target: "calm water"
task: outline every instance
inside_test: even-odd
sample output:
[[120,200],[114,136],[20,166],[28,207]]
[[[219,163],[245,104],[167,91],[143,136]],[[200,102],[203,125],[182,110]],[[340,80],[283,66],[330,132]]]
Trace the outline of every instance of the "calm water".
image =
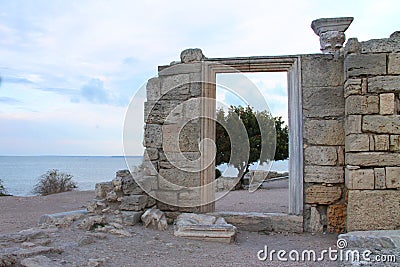
[[[116,170],[127,169],[127,166],[124,157],[108,157],[74,156],[33,156],[29,157],[23,156],[14,157],[8,156],[0,156],[0,179],[2,179],[4,185],[10,194],[20,196],[25,196],[32,195],[31,191],[36,183],[39,176],[51,169],[56,169],[73,175],[74,179],[78,184],[79,190],[94,190],[95,184],[99,182],[110,181],[115,177]],[[129,162],[130,166],[140,164],[142,160],[141,156],[137,157],[130,157]]]

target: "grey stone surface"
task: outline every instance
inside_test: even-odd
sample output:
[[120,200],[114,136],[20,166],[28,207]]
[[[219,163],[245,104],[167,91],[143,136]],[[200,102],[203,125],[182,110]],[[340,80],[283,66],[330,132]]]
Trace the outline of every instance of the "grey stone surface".
[[400,115],[392,115],[388,116],[376,115],[368,115],[363,117],[362,124],[362,130],[365,132],[379,133],[386,134],[400,134]]
[[161,85],[160,80],[158,77],[154,77],[154,78],[149,79],[146,85],[147,101],[157,101],[161,96]]
[[400,52],[400,41],[396,38],[386,38],[382,39],[373,39],[368,41],[362,42],[361,43],[361,52],[364,53],[379,53],[396,52]]
[[121,214],[121,218],[123,223],[127,225],[131,226],[135,225],[141,221],[141,216],[143,215],[143,211],[137,211],[139,212],[133,211],[122,211]]
[[161,77],[161,94],[163,97],[163,99],[175,99],[173,100],[180,99],[184,100],[189,97],[190,79],[190,75],[188,74],[176,74],[178,75],[162,76]]
[[49,258],[43,255],[38,255],[38,256],[27,258],[22,260],[21,262],[21,266],[26,267],[58,267],[63,266],[63,265],[57,262],[56,262]]
[[386,167],[386,188],[399,189],[400,189],[400,167]]
[[338,158],[337,151],[336,147],[332,146],[309,146],[304,149],[304,157],[305,163],[312,165],[326,165],[331,166],[336,165]]
[[362,92],[362,79],[358,78],[349,78],[351,79],[347,79],[344,86],[344,97],[346,98],[350,95],[360,95]]
[[183,121],[183,106],[181,105],[181,101],[171,100],[161,100],[157,102],[152,101],[150,102],[145,102],[144,107],[144,117],[145,115],[144,121],[148,124],[165,124],[178,123]]
[[39,222],[40,225],[43,224],[53,225],[62,224],[66,223],[66,221],[74,221],[80,218],[81,218],[89,212],[85,209],[86,210],[77,210],[73,211],[65,212],[50,214],[45,214],[40,217]]
[[362,133],[361,124],[362,126],[362,116],[360,115],[347,115],[345,121],[345,129],[346,135],[353,134],[358,134]]
[[389,54],[388,63],[388,74],[400,74],[400,53],[395,53],[393,54]]
[[390,151],[395,152],[400,152],[400,135],[390,135],[390,142],[389,147]]
[[314,55],[305,55],[301,57],[301,61],[302,81],[302,87],[306,88],[313,87],[330,87],[343,86],[344,81],[343,70],[343,58],[335,58],[331,55],[325,55],[318,54]]
[[305,132],[304,138],[308,141],[306,142],[313,145],[344,145],[344,120],[307,120],[304,122]]
[[346,240],[349,247],[356,248],[362,248],[376,250],[381,250],[387,248],[391,249],[394,248],[400,248],[400,230],[375,230],[370,231],[353,231],[343,234],[339,234],[338,238]]
[[322,233],[323,231],[323,225],[321,222],[321,216],[317,208],[313,206],[312,206],[310,210],[310,217],[309,228],[310,232],[315,233]]
[[107,193],[113,190],[113,187],[112,182],[104,182],[102,183],[97,183],[95,186],[95,192],[96,198],[103,199],[107,196]]
[[200,186],[200,173],[194,173],[185,171],[175,168],[169,169],[160,169],[158,179],[158,183],[159,189],[168,190],[179,190],[185,187],[193,187]]
[[375,182],[375,189],[385,189],[386,187],[386,177],[385,168],[374,168]]
[[374,141],[374,150],[377,151],[388,151],[389,149],[389,135],[373,135]]
[[378,112],[382,115],[391,115],[395,114],[396,111],[395,106],[396,108],[395,95],[394,93],[384,93],[379,95],[380,99],[380,112]]
[[201,49],[197,48],[190,48],[192,49],[187,49],[182,51],[180,56],[182,64],[183,63],[189,63],[203,60],[205,58],[203,54]]
[[365,75],[386,75],[386,54],[359,54],[361,55],[354,54],[350,54],[345,58],[344,65],[345,71],[347,77],[355,77]]
[[351,170],[346,168],[346,187],[349,189],[374,189],[375,185],[375,177],[374,170],[372,169],[363,169]]
[[384,230],[399,229],[400,225],[400,211],[399,207],[400,199],[400,190],[350,190],[348,194],[347,225],[347,231],[368,230]]
[[304,182],[315,183],[343,183],[344,181],[344,168],[340,166],[308,166],[306,165],[304,169],[305,174],[304,177]]
[[144,141],[144,146],[146,147],[161,148],[162,146],[162,129],[161,125],[153,124],[148,124],[145,126]]
[[400,86],[399,88],[400,80],[400,76],[396,76],[389,75],[385,76],[380,76],[368,78],[368,92],[373,93],[387,93],[392,92],[399,93],[400,91]]
[[370,145],[370,139],[368,134],[351,134],[347,136],[346,137],[346,142],[345,146],[346,152],[354,152],[365,151],[369,151]]
[[162,231],[166,230],[168,225],[167,222],[166,217],[164,213],[158,209],[148,209],[141,217],[143,223],[146,228],[151,228],[157,230]]
[[146,208],[147,200],[148,196],[144,195],[127,195],[129,196],[124,196],[121,201],[120,209],[122,210],[131,211],[139,211],[144,210],[145,206]]
[[303,87],[303,115],[308,118],[321,118],[335,116],[344,116],[344,105],[343,90],[343,86],[339,86],[337,87]]

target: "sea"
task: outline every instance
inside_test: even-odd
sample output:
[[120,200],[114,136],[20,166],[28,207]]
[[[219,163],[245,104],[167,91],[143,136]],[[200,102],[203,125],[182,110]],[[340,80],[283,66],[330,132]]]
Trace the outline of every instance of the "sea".
[[[72,175],[74,180],[78,185],[78,190],[95,190],[95,183],[111,181],[115,176],[117,170],[128,169],[126,161],[124,156],[0,156],[0,178],[3,182],[3,186],[6,188],[8,193],[15,196],[29,196],[33,195],[32,191],[40,176],[50,170],[55,169]],[[274,162],[271,169],[280,172],[287,171],[288,160]],[[128,159],[129,167],[131,168],[140,164],[143,158],[142,156],[130,156]]]

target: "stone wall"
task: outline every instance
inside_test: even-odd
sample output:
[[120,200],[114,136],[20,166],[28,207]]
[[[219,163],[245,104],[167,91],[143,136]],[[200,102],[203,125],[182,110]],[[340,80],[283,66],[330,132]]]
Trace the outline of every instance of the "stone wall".
[[349,39],[346,45],[344,65],[345,81],[344,85],[346,134],[345,141],[346,162],[345,181],[348,192],[347,225],[347,231],[374,229],[400,229],[400,173],[400,125],[399,104],[400,82],[400,32],[396,32],[389,38],[360,42],[356,39]]
[[343,95],[343,57],[338,55],[323,54],[301,56],[303,112],[303,136],[304,158],[304,225],[305,231],[316,232],[330,231],[328,232],[344,231],[346,206],[344,196],[344,147],[345,143],[344,122],[345,105]]

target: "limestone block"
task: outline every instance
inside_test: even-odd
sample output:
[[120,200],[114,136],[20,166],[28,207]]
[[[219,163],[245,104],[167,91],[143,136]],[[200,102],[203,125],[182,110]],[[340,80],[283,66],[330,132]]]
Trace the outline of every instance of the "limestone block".
[[345,157],[344,146],[337,146],[337,153],[338,157],[337,161],[337,165],[342,166],[344,166],[345,162]]
[[188,213],[183,213],[177,217],[174,232],[175,236],[206,241],[220,242],[225,243],[231,243],[235,240],[237,231],[236,227],[232,225],[227,223],[223,218],[217,218],[213,216],[209,215]]
[[359,54],[361,53],[361,44],[359,43],[357,38],[349,38],[346,43],[344,48],[345,56],[348,54],[354,54],[352,53]]
[[344,62],[344,66],[346,74],[346,77],[353,77],[365,75],[382,75],[386,74],[386,54],[350,54],[345,58]]
[[200,62],[192,62],[194,63],[186,64],[176,64],[172,66],[169,66],[159,71],[158,75],[161,76],[168,76],[180,74],[184,74],[201,73],[202,67],[202,63]]
[[112,182],[103,182],[101,183],[97,183],[95,186],[95,194],[96,198],[103,199],[107,196],[107,193],[112,191],[113,189],[113,187]]
[[400,154],[396,153],[378,152],[361,152],[357,153],[346,153],[346,164],[349,165],[360,166],[364,166],[368,167],[371,166],[400,166]]
[[346,187],[349,189],[374,189],[375,183],[375,179],[374,170],[372,169],[361,169],[353,170],[346,168]]
[[348,194],[347,223],[347,231],[367,230],[400,229],[400,211],[399,207],[400,199],[400,190],[350,190]]
[[314,183],[343,183],[344,181],[344,171],[343,167],[337,166],[307,166],[306,164],[304,171],[304,180],[305,182]]
[[157,101],[161,96],[161,87],[160,80],[158,77],[154,77],[154,78],[149,79],[146,85],[147,101]]
[[162,231],[166,230],[168,226],[167,221],[165,214],[161,210],[157,209],[148,209],[142,216],[141,218],[146,228],[151,228],[157,230]]
[[385,168],[374,168],[375,182],[375,189],[386,189],[386,177]]
[[309,228],[310,232],[315,233],[322,233],[323,231],[323,225],[321,222],[321,216],[317,208],[313,206],[312,205],[310,212],[310,217]]
[[343,71],[343,58],[336,58],[331,55],[319,55],[310,55],[302,56],[301,60],[302,84],[303,87],[323,87],[342,86],[344,82]]
[[394,54],[389,54],[388,67],[388,74],[400,74],[400,53],[392,53]]
[[163,97],[163,99],[179,99],[184,98],[182,99],[187,99],[189,95],[190,81],[190,75],[188,74],[176,74],[178,75],[165,76],[161,76],[161,94]]
[[314,145],[344,145],[344,124],[343,120],[309,120],[305,122],[305,139],[307,139],[307,143]]
[[135,225],[141,221],[141,217],[143,213],[143,211],[122,211],[121,213],[122,223],[126,225],[132,226]]
[[390,147],[389,145],[390,151],[395,152],[400,152],[400,135],[390,135]]
[[183,171],[179,169],[175,168],[169,169],[160,169],[158,179],[158,185],[159,189],[166,190],[179,190],[185,187],[195,187],[200,186],[200,173],[198,172],[196,173]]
[[327,228],[328,232],[333,233],[344,233],[346,230],[346,210],[347,206],[344,204],[338,204],[334,205],[329,205],[327,211],[328,226]]
[[157,102],[144,102],[144,121],[148,124],[164,124],[181,123],[183,120],[183,105],[181,105],[181,101],[169,100],[160,100]]
[[163,154],[165,157],[164,161],[160,162],[160,168],[167,168],[169,169],[175,167],[180,169],[183,170],[191,172],[199,172],[201,167],[201,161],[200,156],[201,156],[200,152],[166,152]]
[[89,216],[91,217],[84,218],[81,222],[79,226],[82,229],[87,230],[91,230],[95,228],[95,227],[99,225],[103,225],[107,223],[108,222],[106,217],[104,216]]
[[345,125],[345,129],[346,135],[353,134],[358,134],[362,133],[361,127],[362,117],[361,115],[348,115],[347,117],[346,115]]
[[396,134],[400,134],[400,115],[391,115],[387,116],[377,115],[367,115],[363,117],[362,124],[362,130],[365,132],[379,133]]
[[162,127],[161,125],[153,124],[148,124],[145,126],[144,137],[144,145],[145,147],[162,148]]
[[201,195],[200,188],[195,188],[191,190],[185,190],[180,192],[178,196],[178,203],[179,207],[193,207],[200,206],[201,204]]
[[346,100],[345,109],[346,115],[357,114],[374,114],[379,113],[379,97],[377,96],[366,96],[350,95]]
[[373,39],[368,41],[362,42],[361,43],[361,49],[362,53],[376,53],[399,52],[400,50],[400,42],[394,38],[386,38],[382,39]]
[[344,97],[346,98],[350,95],[359,95],[362,93],[362,89],[361,85],[362,83],[362,79],[350,78],[351,79],[347,79],[344,86]]
[[341,187],[335,186],[334,186],[312,185],[307,188],[305,192],[306,200],[305,202],[309,204],[318,204],[327,205],[332,204],[336,202],[341,199],[342,193]]
[[[140,166],[141,170],[141,175],[146,176],[154,176],[158,175],[158,166],[157,161],[143,161]],[[137,178],[136,175],[135,178]]]
[[192,49],[187,49],[182,51],[180,56],[182,64],[183,63],[189,63],[203,60],[205,58],[203,54],[201,49],[197,48],[190,48]]
[[163,125],[162,129],[163,133],[163,150],[167,152],[195,152],[199,151],[200,127],[198,124],[193,123],[189,123],[183,126],[178,124]]
[[330,146],[309,146],[304,149],[304,156],[305,162],[306,164],[315,165],[336,165],[338,157],[337,155],[337,151],[336,147]]
[[157,190],[156,192],[157,206],[160,210],[167,210],[176,211],[178,208],[178,193],[180,192],[174,191],[169,191],[161,190]]
[[[395,114],[395,94],[393,93],[384,93],[379,95],[380,99],[380,112],[378,112],[382,115],[391,115]],[[400,84],[399,85],[400,87]]]
[[65,212],[50,214],[45,214],[40,217],[39,222],[38,224],[41,225],[45,224],[46,225],[52,225],[62,227],[68,226],[72,224],[72,222],[77,220],[81,218],[89,212],[85,209],[86,210],[78,210]]
[[146,175],[148,176],[143,176],[135,177],[135,180],[138,185],[147,193],[152,192],[150,191],[157,190],[158,188],[158,180],[156,175]]
[[392,76],[389,75],[385,76],[380,76],[376,77],[368,78],[368,92],[375,93],[391,93],[389,92],[399,93],[400,91],[400,76]]
[[339,86],[337,87],[303,87],[303,116],[310,118],[320,118],[334,116],[342,116],[344,113],[344,105],[343,90],[343,86]]
[[369,151],[369,135],[365,134],[351,134],[347,136],[346,137],[346,144],[345,146],[346,152],[367,151]]
[[149,160],[147,161],[156,160],[159,158],[158,152],[158,149],[154,148],[146,148],[144,154],[144,160]]
[[400,167],[386,167],[386,188],[395,188],[400,189]]
[[373,136],[374,140],[374,150],[377,151],[388,151],[389,149],[389,135],[375,135]]
[[146,205],[148,196],[144,195],[130,195],[128,196],[124,196],[121,201],[120,209],[122,210],[131,211],[140,211],[144,209]]

